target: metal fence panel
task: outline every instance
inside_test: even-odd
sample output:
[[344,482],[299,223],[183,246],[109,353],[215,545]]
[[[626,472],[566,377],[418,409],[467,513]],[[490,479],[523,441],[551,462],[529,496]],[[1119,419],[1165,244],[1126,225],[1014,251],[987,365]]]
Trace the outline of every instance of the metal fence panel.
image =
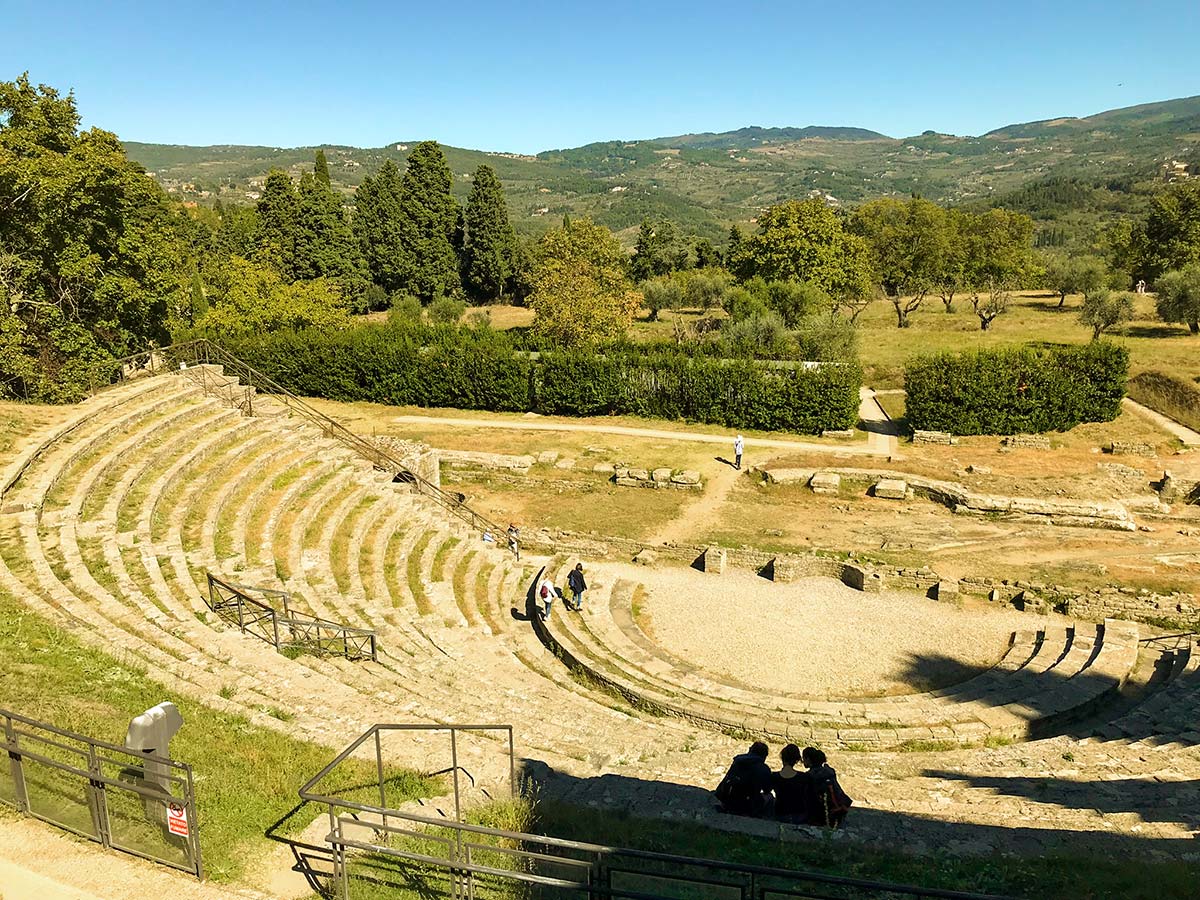
[[102,840],[94,790],[88,780],[52,764],[41,762],[29,757],[22,757],[21,766],[26,792],[27,812],[35,817],[93,840]]

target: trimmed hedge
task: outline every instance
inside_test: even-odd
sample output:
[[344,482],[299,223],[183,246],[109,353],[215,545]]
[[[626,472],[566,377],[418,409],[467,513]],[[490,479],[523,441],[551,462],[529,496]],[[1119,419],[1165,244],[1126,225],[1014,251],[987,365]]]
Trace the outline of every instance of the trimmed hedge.
[[341,332],[280,332],[228,342],[228,349],[297,394],[346,401],[501,411],[527,411],[566,416],[627,415],[715,423],[732,427],[812,433],[852,427],[857,420],[861,371],[856,363],[815,368],[774,365],[760,361],[693,358],[680,354],[641,354],[624,350],[603,354],[580,352],[524,353],[494,333],[467,329],[437,331],[365,327]]
[[1160,413],[1190,428],[1200,431],[1200,386],[1190,381],[1155,370],[1149,370],[1140,373],[1129,381],[1128,393],[1131,398]]
[[1069,430],[1082,422],[1110,421],[1119,414],[1128,372],[1128,351],[1110,342],[1094,342],[1083,346],[1023,347],[921,357],[908,363],[905,373],[906,417],[912,429],[942,431],[960,435],[1034,433]]

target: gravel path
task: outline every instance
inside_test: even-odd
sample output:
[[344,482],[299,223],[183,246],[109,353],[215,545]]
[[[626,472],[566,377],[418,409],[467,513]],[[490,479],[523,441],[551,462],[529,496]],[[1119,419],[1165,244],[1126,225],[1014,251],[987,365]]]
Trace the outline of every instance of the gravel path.
[[647,591],[642,624],[664,649],[700,667],[773,690],[820,696],[854,696],[907,693],[958,681],[996,663],[1005,652],[1012,632],[1044,621],[1012,609],[995,609],[973,604],[961,609],[906,592],[860,593],[831,578],[811,578],[780,585],[741,571],[718,577],[679,567],[648,569],[622,566],[621,576],[642,582]]

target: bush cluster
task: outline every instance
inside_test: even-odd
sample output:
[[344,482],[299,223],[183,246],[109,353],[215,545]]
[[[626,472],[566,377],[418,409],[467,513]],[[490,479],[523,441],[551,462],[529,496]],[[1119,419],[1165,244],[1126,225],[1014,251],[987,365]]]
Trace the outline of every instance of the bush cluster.
[[1128,350],[1117,345],[1100,341],[1080,346],[1044,347],[1032,346],[920,357],[907,365],[905,372],[906,416],[913,429],[942,431],[960,435],[1034,433],[1068,430],[1083,422],[1110,421],[1118,415],[1128,372]]
[[581,416],[622,414],[722,424],[731,427],[811,433],[851,427],[856,422],[861,372],[857,364],[832,364],[814,368],[751,360],[696,359],[679,353],[643,353],[627,348],[601,352],[579,351],[530,353],[516,349],[504,336],[482,329],[364,327],[340,332],[302,331],[277,332],[229,342],[226,348],[297,394],[346,401]]

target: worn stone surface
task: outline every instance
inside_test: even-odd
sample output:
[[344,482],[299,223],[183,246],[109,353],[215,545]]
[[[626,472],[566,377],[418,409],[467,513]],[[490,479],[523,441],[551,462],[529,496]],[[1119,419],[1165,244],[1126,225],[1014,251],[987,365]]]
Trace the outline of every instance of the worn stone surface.
[[945,432],[920,430],[914,430],[913,437],[913,444],[920,444],[953,445],[958,441],[950,434]]
[[666,467],[655,468],[651,473],[651,477],[654,482],[659,483],[668,483],[671,481],[672,471],[670,468]]
[[643,549],[633,557],[633,562],[639,565],[646,566],[654,565],[658,560],[658,556],[654,551],[647,549]]
[[615,471],[615,466],[611,463],[597,463],[592,466],[592,470],[594,473],[612,475]]
[[701,476],[699,472],[694,470],[686,470],[674,474],[670,477],[672,482],[679,485],[699,485],[701,482]]
[[853,429],[841,429],[839,430],[826,430],[821,432],[820,435],[823,438],[848,439],[852,439],[855,433]]
[[1153,445],[1144,442],[1128,441],[1112,441],[1109,445],[1109,452],[1115,455],[1136,455],[1149,457],[1158,455],[1156,449]]
[[767,482],[775,484],[807,483],[813,474],[813,470],[809,469],[787,468],[769,468],[762,471]]
[[724,574],[726,569],[727,561],[726,551],[722,548],[714,546],[710,546],[704,550],[703,559],[703,568],[706,573],[713,574]]
[[935,598],[940,601],[957,601],[959,598],[959,584],[957,580],[940,580],[935,587]]
[[838,494],[840,489],[841,480],[841,476],[835,473],[829,472],[818,472],[813,474],[809,481],[809,485],[813,492],[817,494]]
[[1018,434],[1004,437],[1001,442],[1003,446],[1011,448],[1039,449],[1046,450],[1051,449],[1051,443],[1049,438],[1043,435]]
[[558,451],[543,451],[537,454],[537,463],[545,465],[554,465],[558,460],[560,455]]
[[902,500],[906,498],[907,494],[908,486],[906,481],[900,479],[890,478],[884,478],[877,481],[874,486],[874,496],[880,498]]

